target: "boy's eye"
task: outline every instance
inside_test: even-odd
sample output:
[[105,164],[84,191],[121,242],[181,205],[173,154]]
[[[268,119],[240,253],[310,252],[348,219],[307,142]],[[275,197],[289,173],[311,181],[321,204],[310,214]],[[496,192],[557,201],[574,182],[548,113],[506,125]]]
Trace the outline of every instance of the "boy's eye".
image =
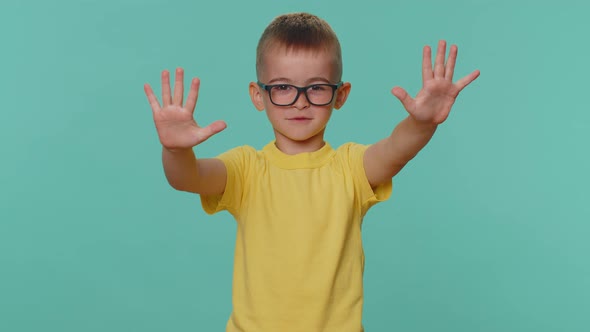
[[321,92],[326,90],[329,88],[325,85],[311,85],[309,88],[309,90]]
[[276,90],[283,91],[287,91],[293,88],[291,87],[293,86],[289,85],[283,84],[285,85],[276,85],[275,88]]

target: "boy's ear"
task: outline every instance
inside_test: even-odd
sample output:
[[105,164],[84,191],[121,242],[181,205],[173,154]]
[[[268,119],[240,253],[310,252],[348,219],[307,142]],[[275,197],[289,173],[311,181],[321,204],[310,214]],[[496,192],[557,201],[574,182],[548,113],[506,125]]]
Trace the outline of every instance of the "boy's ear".
[[249,93],[253,104],[258,111],[263,111],[265,108],[261,89],[258,85],[258,84],[254,82],[250,82],[249,87]]
[[343,106],[346,101],[351,89],[351,84],[348,82],[344,82],[342,86],[337,90],[336,98],[334,106],[335,109],[339,109]]

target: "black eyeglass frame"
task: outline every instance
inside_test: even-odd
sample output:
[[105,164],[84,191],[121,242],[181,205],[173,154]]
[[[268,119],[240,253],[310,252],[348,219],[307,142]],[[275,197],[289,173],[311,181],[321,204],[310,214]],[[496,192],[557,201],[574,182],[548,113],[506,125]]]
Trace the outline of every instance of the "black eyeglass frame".
[[[271,103],[277,106],[290,106],[296,103],[299,98],[302,91],[307,100],[311,105],[318,106],[324,106],[328,105],[332,102],[334,98],[335,92],[339,87],[343,85],[343,82],[341,81],[335,84],[322,83],[312,84],[304,87],[300,87],[290,84],[277,84],[267,85],[262,83],[258,81],[257,84],[262,88],[268,92]],[[278,86],[289,86],[294,88],[297,90],[297,94],[292,103],[286,104],[279,104],[275,103],[272,99],[271,89]],[[328,86],[332,88],[332,96],[330,100],[326,103],[320,104],[313,103],[309,98],[307,94],[308,89],[315,86]]]

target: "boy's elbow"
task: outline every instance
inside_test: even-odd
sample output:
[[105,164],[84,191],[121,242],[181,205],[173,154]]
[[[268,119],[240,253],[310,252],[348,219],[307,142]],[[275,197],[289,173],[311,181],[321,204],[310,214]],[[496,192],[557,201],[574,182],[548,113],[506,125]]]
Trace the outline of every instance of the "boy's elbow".
[[168,181],[171,187],[176,190],[179,191],[205,195],[210,195],[223,194],[225,187],[225,185],[220,183],[215,183],[204,181]]
[[184,181],[180,181],[177,179],[167,177],[167,181],[170,186],[174,189],[178,191],[189,192],[193,192],[197,193],[197,189],[195,185],[194,185],[190,182]]

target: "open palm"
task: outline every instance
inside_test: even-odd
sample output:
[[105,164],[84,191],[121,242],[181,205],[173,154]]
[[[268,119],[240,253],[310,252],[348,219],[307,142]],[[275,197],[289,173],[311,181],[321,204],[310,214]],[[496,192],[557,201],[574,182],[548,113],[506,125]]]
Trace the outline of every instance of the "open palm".
[[442,39],[438,45],[437,53],[433,71],[431,56],[431,50],[429,46],[424,46],[422,68],[423,86],[414,99],[402,87],[396,87],[392,89],[392,93],[400,100],[408,113],[417,120],[422,122],[426,122],[437,125],[446,120],[455,101],[461,90],[478,77],[480,73],[478,69],[454,83],[453,82],[453,77],[457,54],[457,45],[452,45],[445,65],[446,42]]
[[164,70],[161,77],[162,81],[162,104],[161,106],[148,83],[144,85],[145,92],[152,109],[153,117],[159,137],[161,143],[163,147],[172,151],[174,150],[191,148],[199,144],[226,128],[225,122],[221,121],[216,121],[208,126],[204,127],[199,126],[194,118],[194,111],[198,97],[198,93],[200,81],[197,77],[192,80],[190,89],[186,103],[183,107],[183,102],[184,88],[183,84],[184,78],[184,73],[182,68],[178,68],[176,72],[174,88],[174,96],[171,95],[169,72]]

